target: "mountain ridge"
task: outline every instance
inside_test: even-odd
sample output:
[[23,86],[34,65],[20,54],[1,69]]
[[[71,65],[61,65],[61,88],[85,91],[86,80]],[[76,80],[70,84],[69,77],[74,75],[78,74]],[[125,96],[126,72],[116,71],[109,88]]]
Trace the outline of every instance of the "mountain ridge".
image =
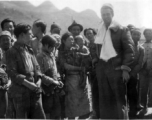
[[[49,31],[51,24],[54,22],[60,25],[62,29],[62,33],[63,32],[67,31],[68,26],[71,25],[73,20],[75,20],[79,23],[86,27],[92,27],[96,28],[100,19],[99,17],[91,18],[91,16],[97,16],[97,14],[92,10],[86,10],[81,12],[77,12],[72,9],[68,7],[64,8],[65,9],[60,10],[50,1],[44,1],[41,5],[37,6],[32,5],[30,2],[26,1],[0,1],[0,21],[1,21],[6,18],[10,18],[14,20],[17,23],[23,22],[32,25],[33,22],[37,19],[41,19],[46,22],[47,26],[47,31]],[[87,13],[89,15],[86,15],[86,11]],[[89,23],[91,22],[92,24]]]

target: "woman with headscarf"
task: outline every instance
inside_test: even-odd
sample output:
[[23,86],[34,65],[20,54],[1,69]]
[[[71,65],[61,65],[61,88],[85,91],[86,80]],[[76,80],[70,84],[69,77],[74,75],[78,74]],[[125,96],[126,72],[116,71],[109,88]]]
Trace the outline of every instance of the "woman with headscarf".
[[89,115],[90,110],[89,109],[89,100],[87,95],[87,91],[86,84],[85,85],[83,81],[82,83],[83,77],[82,79],[81,73],[84,72],[85,68],[86,67],[83,67],[79,66],[81,60],[81,56],[77,54],[77,47],[73,46],[74,40],[74,39],[71,33],[68,32],[64,34],[61,39],[61,45],[59,49],[59,58],[62,70],[60,70],[65,76],[65,93],[66,91],[65,100],[65,116],[71,119],[75,119],[74,118],[79,116],[80,119],[84,119],[88,117]]

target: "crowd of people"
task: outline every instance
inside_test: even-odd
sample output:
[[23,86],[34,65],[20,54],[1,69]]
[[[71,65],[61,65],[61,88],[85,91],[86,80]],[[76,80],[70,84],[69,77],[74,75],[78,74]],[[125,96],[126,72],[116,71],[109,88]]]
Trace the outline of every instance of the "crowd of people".
[[143,33],[146,40],[143,44],[139,44],[141,33],[140,29],[132,25],[122,26],[113,20],[114,12],[113,6],[110,3],[102,5],[101,12],[102,21],[99,26],[97,31],[93,28],[88,28],[84,29],[83,26],[75,21],[71,24],[63,35],[60,34],[61,30],[60,26],[56,23],[53,23],[50,28],[50,33],[46,35],[46,29],[47,25],[44,21],[39,19],[33,22],[32,26],[22,23],[16,25],[14,21],[8,18],[4,19],[1,23],[1,27],[2,31],[0,35],[0,93],[0,118],[16,119],[62,119],[66,118],[71,119],[131,119],[139,118],[142,119],[147,113],[148,109],[152,104],[152,80],[151,82],[152,74],[152,29],[146,28]]

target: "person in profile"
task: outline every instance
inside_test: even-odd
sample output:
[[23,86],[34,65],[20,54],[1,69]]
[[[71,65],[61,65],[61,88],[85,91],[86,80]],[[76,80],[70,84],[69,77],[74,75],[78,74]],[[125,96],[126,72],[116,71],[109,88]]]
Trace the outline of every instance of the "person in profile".
[[42,49],[42,45],[41,41],[46,32],[46,23],[42,20],[39,19],[35,21],[34,22],[32,27],[32,31],[34,36],[33,35],[34,39],[33,37],[32,41],[29,42],[29,44],[32,48],[36,56],[39,52],[40,54]]
[[33,36],[31,28],[31,25],[23,24],[22,23],[17,25],[14,31],[15,36],[17,37],[17,41],[12,48],[7,51],[6,56],[6,60],[9,78],[10,76],[12,83],[10,90],[15,108],[15,116],[18,120],[20,118],[33,119],[45,119],[45,114],[42,105],[41,92],[42,94],[41,86],[41,82],[42,74],[34,53],[31,47],[28,45],[30,40],[32,40]]

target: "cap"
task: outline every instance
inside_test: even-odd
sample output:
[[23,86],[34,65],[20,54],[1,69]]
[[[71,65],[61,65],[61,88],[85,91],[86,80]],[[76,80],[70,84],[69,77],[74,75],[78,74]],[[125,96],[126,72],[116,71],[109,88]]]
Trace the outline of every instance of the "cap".
[[8,31],[2,31],[0,35],[0,37],[3,36],[10,36],[8,37],[12,38],[11,33]]

